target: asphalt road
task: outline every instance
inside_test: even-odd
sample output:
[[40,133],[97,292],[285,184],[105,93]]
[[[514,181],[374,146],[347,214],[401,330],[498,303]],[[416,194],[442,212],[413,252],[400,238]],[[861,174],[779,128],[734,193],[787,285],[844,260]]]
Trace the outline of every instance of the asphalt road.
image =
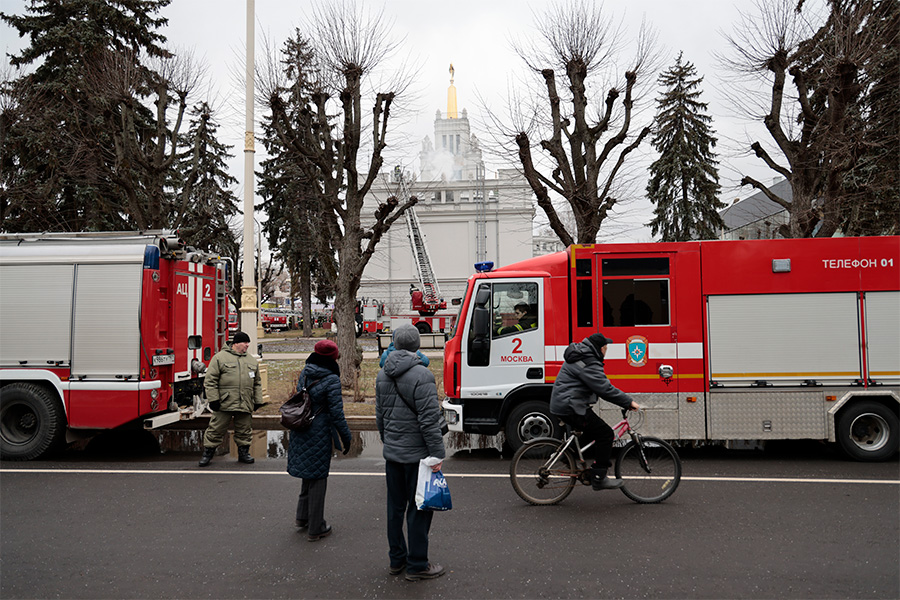
[[495,450],[458,451],[444,463],[455,508],[435,516],[429,555],[449,570],[441,579],[411,583],[389,575],[384,518],[385,490],[380,456],[372,451],[333,461],[325,515],[336,531],[330,538],[312,544],[292,527],[299,481],[285,474],[285,458],[260,458],[253,466],[239,465],[229,456],[217,457],[209,469],[196,468],[197,453],[146,454],[109,449],[109,455],[69,453],[52,462],[0,463],[0,598],[899,598],[900,590],[900,475],[897,460],[879,464],[853,464],[815,444],[794,443],[777,446],[764,453],[710,449],[683,451],[684,478],[677,492],[662,505],[637,505],[618,492],[595,492],[580,486],[558,507],[531,507],[512,491],[507,474],[509,463]]

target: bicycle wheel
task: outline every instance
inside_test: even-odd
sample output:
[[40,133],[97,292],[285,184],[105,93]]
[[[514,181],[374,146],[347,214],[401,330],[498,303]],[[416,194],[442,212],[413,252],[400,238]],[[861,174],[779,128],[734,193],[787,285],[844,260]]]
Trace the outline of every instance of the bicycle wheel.
[[577,481],[578,472],[575,467],[575,461],[572,455],[567,452],[560,454],[558,452],[562,444],[561,440],[549,439],[535,439],[524,444],[513,456],[510,467],[510,475],[513,488],[522,499],[534,505],[550,505],[558,503],[570,494]]
[[641,456],[641,448],[633,441],[628,443],[621,451],[616,459],[615,468],[616,477],[625,480],[621,489],[626,496],[638,503],[659,503],[672,495],[677,488],[681,477],[681,462],[675,450],[666,441],[645,436],[642,440],[643,453],[646,458],[646,463]]

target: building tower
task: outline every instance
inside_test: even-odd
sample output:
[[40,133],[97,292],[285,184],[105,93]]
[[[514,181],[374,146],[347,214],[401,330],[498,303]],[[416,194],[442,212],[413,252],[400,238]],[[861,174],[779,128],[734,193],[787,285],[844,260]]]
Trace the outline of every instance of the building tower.
[[454,119],[458,118],[457,109],[456,89],[454,83],[454,75],[455,71],[452,62],[449,69],[450,77],[450,85],[448,89],[448,100],[447,119]]
[[[498,266],[532,257],[532,192],[526,180],[514,169],[502,169],[490,173],[486,170],[479,141],[472,133],[466,109],[458,110],[457,93],[454,83],[455,69],[450,65],[450,86],[447,91],[447,113],[436,110],[433,137],[425,136],[419,155],[419,174],[408,173],[409,192],[419,197],[415,209],[433,264],[434,274],[447,301],[464,294],[467,279],[474,271],[474,262],[493,260]],[[364,272],[359,293],[361,299],[374,299],[384,303],[389,315],[409,310],[410,285],[418,285],[418,278],[408,232],[401,219],[383,237]],[[391,174],[396,167],[392,165],[373,185],[366,201],[373,208],[389,197],[400,192]]]

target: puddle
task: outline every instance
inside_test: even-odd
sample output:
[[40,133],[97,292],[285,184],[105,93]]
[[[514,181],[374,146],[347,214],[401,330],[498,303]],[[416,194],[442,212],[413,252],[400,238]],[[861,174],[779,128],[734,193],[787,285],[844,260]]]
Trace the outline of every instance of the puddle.
[[[503,443],[502,437],[459,433],[451,433],[443,438],[448,455],[461,458],[468,454],[476,453],[480,456],[489,455],[500,457]],[[250,453],[255,458],[287,458],[289,444],[289,433],[285,431],[273,431],[253,431]],[[171,452],[202,452],[203,431],[160,431],[155,433],[158,439],[160,451],[164,454]],[[338,452],[334,458],[340,459],[351,458],[382,458],[382,445],[378,431],[351,432],[351,441],[350,450],[346,456]],[[228,433],[222,447],[227,444],[231,453],[236,456],[236,448]]]
[[[166,455],[172,457],[182,454],[194,455],[202,452],[204,430],[112,430],[70,445],[68,451],[89,458],[109,460]],[[498,458],[502,456],[503,437],[460,433],[453,432],[445,436],[444,441],[447,454],[457,459]],[[287,458],[289,443],[289,433],[285,431],[259,430],[253,432],[250,450],[252,456],[259,459],[270,458]],[[351,432],[351,446],[347,456],[337,452],[334,459],[361,458],[382,459],[382,444],[377,431]],[[229,432],[219,450],[219,454],[230,454],[236,458],[236,447]]]

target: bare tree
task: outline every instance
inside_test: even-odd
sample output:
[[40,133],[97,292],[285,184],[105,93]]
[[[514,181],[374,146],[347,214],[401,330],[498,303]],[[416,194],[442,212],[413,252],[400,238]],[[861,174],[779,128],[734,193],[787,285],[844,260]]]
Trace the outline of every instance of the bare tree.
[[[114,144],[95,148],[101,153],[104,173],[122,192],[125,203],[124,209],[137,229],[172,227],[181,220],[174,199],[167,195],[166,187],[178,154],[178,140],[190,94],[203,77],[205,71],[194,63],[190,54],[155,59],[151,69],[144,68],[127,52],[106,52],[102,58],[88,68],[86,80],[97,95],[89,114],[100,114],[106,121],[105,130],[111,132]],[[84,144],[91,145],[93,129],[89,123],[80,129]],[[190,174],[186,181],[191,181],[196,177]]]
[[[309,33],[316,59],[306,66],[306,74],[316,81],[306,108],[293,118],[288,113],[290,84],[282,80],[283,69],[270,67],[261,86],[275,129],[287,153],[313,166],[321,211],[319,222],[313,234],[321,237],[337,256],[337,263],[321,262],[334,284],[335,303],[334,318],[338,329],[337,343],[341,351],[342,379],[346,388],[355,388],[362,354],[356,344],[354,311],[362,274],[378,243],[389,228],[416,199],[412,198],[402,203],[394,196],[388,199],[363,221],[364,199],[383,166],[382,154],[386,146],[392,106],[409,84],[402,75],[380,90],[369,93],[368,87],[377,71],[399,45],[391,39],[390,28],[381,13],[367,13],[354,3],[335,3],[319,6],[312,17]],[[364,104],[371,105],[371,119],[364,116]]]
[[780,155],[773,155],[757,140],[750,147],[759,159],[790,182],[793,200],[788,201],[773,193],[768,186],[746,175],[741,183],[758,189],[790,214],[790,222],[779,231],[785,237],[830,237],[840,228],[848,207],[845,179],[866,151],[863,124],[866,118],[861,101],[865,85],[866,72],[884,51],[897,43],[896,30],[890,35],[879,9],[897,3],[874,0],[827,0],[828,13],[820,16],[804,5],[803,0],[779,0],[775,2],[758,2],[755,15],[745,15],[729,40],[732,55],[724,60],[733,71],[753,77],[750,87],[759,86],[761,80],[768,90],[768,106],[761,118]]
[[[635,59],[622,80],[609,88],[602,103],[592,96],[593,78],[599,78],[602,71],[611,71],[610,64],[622,48],[622,28],[615,27],[602,6],[586,0],[569,0],[554,5],[538,18],[539,41],[515,43],[515,50],[532,72],[539,75],[543,84],[543,101],[528,118],[521,118],[515,137],[517,154],[526,178],[537,198],[537,203],[546,214],[551,228],[563,243],[594,243],[603,222],[620,199],[617,195],[617,182],[628,155],[633,152],[650,132],[649,125],[634,131],[636,86],[652,68],[654,57],[654,37],[647,27],[642,27]],[[567,228],[554,205],[553,198],[562,197],[571,208],[575,223],[575,232]],[[541,155],[536,159],[531,148],[536,141]],[[559,78],[566,82],[560,90]]]

